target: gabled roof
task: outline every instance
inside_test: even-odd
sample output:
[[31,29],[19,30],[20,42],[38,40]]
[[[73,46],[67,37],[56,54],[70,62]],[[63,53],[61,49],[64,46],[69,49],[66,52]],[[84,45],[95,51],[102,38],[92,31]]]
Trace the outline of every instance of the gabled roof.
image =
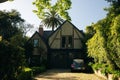
[[44,31],[43,36],[45,39],[49,39],[48,38],[52,33],[54,31],[49,30],[51,31]]
[[48,41],[47,43],[48,36],[53,32],[51,31],[44,31],[43,36],[40,35],[39,32],[36,31],[32,36],[33,37],[29,37],[31,38],[26,42],[29,42],[37,33],[42,40],[47,46],[49,49]]
[[49,37],[50,37],[58,30],[67,22],[69,23],[76,29],[83,35],[84,35],[83,31],[78,29],[75,25],[74,25],[69,21],[67,20],[63,22],[64,23],[60,25],[56,30],[51,33]]
[[39,34],[40,33],[36,31],[28,41],[29,42],[37,33],[41,39],[42,39],[44,43],[46,43],[44,38]]
[[50,37],[58,30],[67,22],[69,23],[76,29],[83,35],[84,35],[83,31],[78,29],[75,25],[74,25],[69,21],[67,20],[62,23],[64,24],[62,24],[54,31],[48,30],[50,31],[44,31],[43,36],[42,36],[39,34],[40,33],[36,31],[32,36],[28,41],[32,39],[31,38],[34,38],[32,37],[36,34],[38,34],[39,36],[43,41],[44,42],[47,44],[49,43],[47,41],[49,37]]

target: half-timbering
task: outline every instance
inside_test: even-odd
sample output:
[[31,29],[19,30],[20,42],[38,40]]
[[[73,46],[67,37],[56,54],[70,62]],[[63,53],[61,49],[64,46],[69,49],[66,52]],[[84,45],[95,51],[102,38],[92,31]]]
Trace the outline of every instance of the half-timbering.
[[53,32],[51,31],[43,31],[40,27],[39,32],[35,32],[33,36],[31,37],[29,41],[33,44],[34,48],[33,51],[33,55],[40,56],[40,57],[39,61],[40,60],[44,58],[47,60],[47,64],[49,68],[69,68],[72,60],[75,58],[84,58],[84,54],[82,50],[83,46],[83,42],[84,38],[83,32],[76,28],[71,22],[67,21],[66,21],[54,31]]

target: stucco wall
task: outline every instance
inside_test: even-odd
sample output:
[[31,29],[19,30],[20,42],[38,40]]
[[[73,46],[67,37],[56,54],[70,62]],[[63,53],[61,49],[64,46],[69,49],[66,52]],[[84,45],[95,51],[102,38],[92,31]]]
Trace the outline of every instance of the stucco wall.
[[77,30],[74,26],[73,28],[73,24],[72,26],[69,22],[64,23],[56,32],[55,30],[55,32],[49,39],[49,44],[51,48],[56,49],[60,49],[61,47],[61,43],[62,45],[61,41],[61,37],[64,36],[72,36],[73,40],[73,49],[81,49],[82,46],[81,41],[82,37],[83,39],[83,35],[79,32],[81,31]]
[[71,25],[67,22],[62,26],[61,30],[62,28],[62,35],[72,35],[73,33],[73,29],[72,25]]

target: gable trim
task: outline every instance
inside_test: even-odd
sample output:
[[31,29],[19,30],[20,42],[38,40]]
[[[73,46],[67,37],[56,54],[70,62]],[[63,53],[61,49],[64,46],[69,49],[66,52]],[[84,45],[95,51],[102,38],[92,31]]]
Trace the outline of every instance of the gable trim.
[[29,37],[31,38],[26,42],[29,42],[37,33],[38,35],[43,42],[46,46],[47,47],[48,47],[46,42],[45,42],[40,34],[36,31],[32,36],[33,37]]
[[50,44],[50,47],[52,45],[59,31],[58,31],[55,36],[53,40]]
[[69,21],[67,20],[62,23],[64,24],[61,24],[51,35],[47,38],[49,39],[57,30],[61,29],[61,28],[66,22],[70,23],[73,27],[74,28],[76,29],[83,35],[82,31],[81,31],[74,25]]

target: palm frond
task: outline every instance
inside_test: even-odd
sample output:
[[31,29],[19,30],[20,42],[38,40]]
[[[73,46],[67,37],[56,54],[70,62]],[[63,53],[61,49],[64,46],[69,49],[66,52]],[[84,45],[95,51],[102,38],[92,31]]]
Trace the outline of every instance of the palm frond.
[[46,12],[44,16],[44,19],[41,21],[44,26],[48,28],[52,28],[53,31],[55,27],[57,27],[62,24],[64,20],[58,15],[56,11],[52,10],[53,11]]

